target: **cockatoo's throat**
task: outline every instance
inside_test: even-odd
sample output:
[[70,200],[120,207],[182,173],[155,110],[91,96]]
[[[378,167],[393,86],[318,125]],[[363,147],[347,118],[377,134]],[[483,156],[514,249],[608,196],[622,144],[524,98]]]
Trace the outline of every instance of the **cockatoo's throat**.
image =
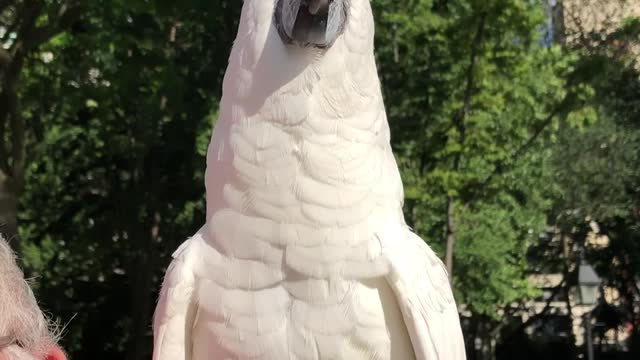
[[347,18],[347,4],[348,0],[278,0],[274,16],[275,25],[283,42],[303,47],[327,48],[332,46],[335,41],[343,32]]

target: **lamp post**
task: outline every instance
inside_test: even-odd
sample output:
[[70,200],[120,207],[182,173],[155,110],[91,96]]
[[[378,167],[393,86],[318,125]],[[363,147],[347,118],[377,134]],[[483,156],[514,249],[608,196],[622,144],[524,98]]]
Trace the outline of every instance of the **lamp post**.
[[[598,294],[601,280],[591,265],[585,262],[579,266],[578,279],[580,305],[591,306],[596,304],[598,300]],[[592,329],[591,318],[593,309],[590,309],[585,315],[586,344],[587,350],[587,360],[594,360],[593,346]]]

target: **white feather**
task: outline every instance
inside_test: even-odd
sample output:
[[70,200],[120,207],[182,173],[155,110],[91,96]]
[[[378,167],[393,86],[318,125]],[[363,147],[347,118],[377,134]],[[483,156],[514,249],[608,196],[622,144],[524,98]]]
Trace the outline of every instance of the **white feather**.
[[389,226],[380,233],[380,240],[382,244],[383,252],[390,260],[391,270],[387,277],[395,293],[413,344],[414,351],[417,359],[458,360],[466,359],[464,342],[457,310],[444,265],[432,250],[416,235],[404,226],[397,224]]

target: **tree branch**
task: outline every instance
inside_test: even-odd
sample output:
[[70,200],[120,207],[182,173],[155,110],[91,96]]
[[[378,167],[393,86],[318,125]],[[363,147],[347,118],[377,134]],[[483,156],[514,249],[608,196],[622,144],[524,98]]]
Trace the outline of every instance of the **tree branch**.
[[20,25],[22,23],[23,17],[21,14],[21,10],[16,9],[13,10],[17,13],[13,16],[13,21],[10,25],[6,26],[5,27],[5,32],[1,39],[2,43],[6,43],[9,39],[12,33],[14,33],[16,30]]
[[448,5],[448,0],[437,0],[433,2],[432,9],[437,13],[442,14],[446,14],[448,13],[448,9],[449,3]]
[[456,223],[454,219],[455,211],[455,204],[454,200],[452,196],[448,196],[447,205],[447,225],[446,223],[447,235],[445,261],[449,282],[452,282],[453,274],[453,256],[456,233]]
[[7,111],[9,114],[11,133],[12,145],[11,149],[13,177],[19,193],[22,190],[24,181],[23,180],[24,176],[26,152],[25,141],[26,134],[25,123],[19,108],[17,93],[15,91],[8,94],[9,104]]
[[[16,16],[19,23],[17,40],[9,52],[0,53],[0,60],[6,59],[6,66],[4,61],[0,62],[2,74],[2,85],[0,95],[0,103],[3,111],[0,115],[0,128],[3,133],[8,123],[10,130],[11,147],[10,154],[7,154],[6,136],[0,136],[0,169],[13,176],[19,189],[22,185],[26,161],[26,149],[25,145],[26,125],[19,108],[19,100],[17,94],[17,85],[27,55],[52,37],[68,28],[81,15],[79,3],[75,0],[70,0],[59,6],[56,17],[51,17],[47,25],[40,27],[36,27],[36,20],[45,12],[45,3],[41,1],[33,1],[25,3]],[[8,161],[9,155],[13,161]]]
[[542,134],[552,123],[555,116],[559,113],[562,106],[560,104],[549,113],[549,114],[537,128],[527,141],[516,150],[508,159],[498,163],[490,175],[481,183],[477,186],[481,189],[487,187],[494,177],[503,173],[523,155],[527,152]]
[[[453,122],[460,134],[460,142],[462,148],[464,144],[466,130],[465,125],[465,120],[470,112],[471,108],[472,98],[474,93],[476,68],[478,63],[483,41],[487,15],[487,11],[483,11],[478,22],[477,30],[471,45],[470,60],[469,66],[466,73],[466,83],[464,99],[462,108],[454,115]],[[447,203],[447,212],[446,216],[447,226],[447,231],[445,261],[445,266],[447,270],[450,282],[453,277],[453,254],[456,237],[455,228],[456,230],[455,211],[455,200],[450,194]],[[458,170],[462,154],[462,149],[454,156],[454,171]]]
[[[13,58],[2,79],[0,97],[0,103],[2,110],[0,113],[0,128],[2,128],[2,132],[6,131],[6,127],[9,126],[11,143],[11,154],[13,161],[10,168],[8,159],[6,139],[7,138],[4,134],[0,138],[0,164],[8,175],[16,172],[15,165],[22,165],[23,158],[20,151],[18,151],[18,147],[23,147],[24,143],[24,131],[21,130],[25,127],[18,110],[17,83],[24,60],[24,53],[18,52]],[[17,153],[18,157],[14,157]]]
[[[10,173],[7,154],[6,155],[5,143],[4,139],[5,139],[6,124],[1,117],[0,120],[0,181],[4,177],[8,176]],[[0,93],[0,107],[6,108],[2,102],[3,98],[2,93]]]
[[503,338],[503,344],[508,342],[517,334],[525,329],[539,319],[546,315],[551,308],[551,304],[556,296],[564,286],[566,280],[563,276],[561,283],[556,286],[553,290],[552,294],[546,302],[544,308],[538,313],[530,317],[524,322],[516,329]]
[[11,61],[11,56],[8,51],[7,52],[4,48],[0,47],[0,74],[2,74],[3,70],[10,65]]
[[472,43],[472,46],[470,56],[470,63],[466,73],[466,82],[464,99],[462,108],[454,115],[453,123],[459,130],[461,138],[460,142],[464,143],[466,130],[464,122],[469,113],[471,108],[471,104],[475,86],[475,74],[484,35],[487,13],[482,11],[478,24],[478,27]]
[[81,6],[75,1],[71,0],[61,5],[54,20],[52,20],[45,26],[35,28],[33,32],[29,37],[27,46],[27,50],[32,50],[38,47],[73,24],[78,19],[81,14]]
[[13,0],[0,0],[0,14],[2,14],[11,4]]
[[[32,2],[22,7],[19,16],[21,21],[16,42],[10,51],[7,66],[2,68],[2,73],[0,93],[0,105],[2,105],[0,115],[0,125],[3,133],[9,126],[11,143],[10,154],[6,143],[7,135],[0,136],[0,166],[4,168],[6,175],[14,177],[20,190],[22,183],[21,178],[16,178],[15,175],[21,175],[24,170],[24,138],[25,134],[24,127],[24,121],[18,109],[17,85],[26,55],[23,38],[29,35],[44,4],[36,2]],[[9,155],[13,161],[9,163]]]

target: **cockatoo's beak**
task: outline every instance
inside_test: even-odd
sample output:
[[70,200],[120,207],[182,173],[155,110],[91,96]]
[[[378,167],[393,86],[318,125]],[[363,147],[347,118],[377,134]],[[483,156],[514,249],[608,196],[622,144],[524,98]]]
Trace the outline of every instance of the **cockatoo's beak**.
[[348,0],[278,0],[275,12],[275,24],[283,41],[288,44],[293,44],[304,47],[329,48],[343,32],[347,19]]

